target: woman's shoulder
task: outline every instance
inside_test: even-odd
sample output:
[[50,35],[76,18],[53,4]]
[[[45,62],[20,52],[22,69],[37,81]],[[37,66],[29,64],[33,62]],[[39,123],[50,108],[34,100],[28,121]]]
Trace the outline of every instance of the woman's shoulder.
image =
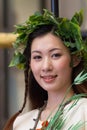
[[84,98],[80,99],[79,103],[79,107],[81,107],[81,109],[83,112],[85,116],[85,117],[87,121],[87,115],[86,117],[87,113],[87,98]]
[[38,115],[39,111],[39,109],[34,109],[34,110],[27,112],[26,113],[19,116],[18,116],[14,122],[13,126],[13,130],[20,130],[21,129],[22,130],[24,128],[22,127],[26,128],[24,127],[28,128],[26,127],[30,128],[29,127],[28,125],[34,123],[34,119],[36,119]]
[[69,113],[74,113],[72,114],[76,113],[75,114],[80,112],[80,113],[84,114],[82,113],[87,113],[87,98],[81,98],[77,100],[75,100],[67,105],[65,108],[66,112],[69,110]]
[[[78,110],[82,111],[87,112],[87,98],[81,98],[77,100],[74,100],[67,105],[66,104],[65,110],[67,111],[68,110],[72,111]],[[78,111],[74,112],[76,113]]]
[[[81,98],[78,100],[74,100],[74,102],[70,102],[65,108],[64,115],[65,122],[64,129],[65,130],[76,124],[76,123],[80,123],[81,121],[81,123],[86,121],[87,123],[87,98]],[[83,129],[87,130],[87,125],[84,124],[84,125],[85,128]]]
[[86,106],[87,108],[87,98],[81,98],[80,100],[79,98],[78,105],[82,106]]
[[18,119],[19,121],[19,119],[22,120],[27,119],[28,117],[28,119],[32,117],[34,114],[34,116],[37,115],[37,114],[39,110],[37,109],[33,109],[35,110],[32,110],[23,114],[19,116],[18,116],[16,120]]

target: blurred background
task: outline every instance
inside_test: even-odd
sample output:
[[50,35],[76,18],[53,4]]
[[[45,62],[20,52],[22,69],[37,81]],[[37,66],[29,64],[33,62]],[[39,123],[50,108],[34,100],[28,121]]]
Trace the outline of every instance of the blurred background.
[[[4,124],[10,116],[11,116],[20,109],[23,103],[24,93],[24,78],[23,71],[16,68],[9,68],[8,66],[10,62],[13,52],[13,48],[8,46],[1,46],[0,44],[0,130],[1,130]],[[6,32],[4,33],[12,32],[15,30],[14,26],[15,24],[19,24],[25,22],[26,19],[35,12],[38,11],[42,11],[43,8],[48,8],[46,9],[51,10],[51,0],[0,0],[0,32]],[[58,0],[59,16],[61,16],[71,18],[73,14],[81,9],[85,10],[84,11],[84,21],[82,26],[82,30],[83,32],[87,32],[87,0]],[[27,103],[25,110],[26,112],[29,108],[29,103]]]

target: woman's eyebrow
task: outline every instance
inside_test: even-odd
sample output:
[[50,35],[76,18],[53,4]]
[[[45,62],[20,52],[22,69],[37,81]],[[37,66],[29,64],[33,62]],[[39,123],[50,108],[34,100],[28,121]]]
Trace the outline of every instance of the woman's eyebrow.
[[51,52],[57,50],[63,50],[60,48],[54,48],[49,51]]
[[[53,48],[48,51],[51,52],[57,50],[63,50],[59,48]],[[37,50],[34,50],[30,53],[40,53],[41,55],[41,52]]]
[[41,52],[37,50],[34,50],[30,53],[41,53]]

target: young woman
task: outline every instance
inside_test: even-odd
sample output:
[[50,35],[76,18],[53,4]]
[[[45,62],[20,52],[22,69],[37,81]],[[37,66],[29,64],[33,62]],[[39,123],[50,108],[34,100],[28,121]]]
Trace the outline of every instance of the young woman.
[[[85,43],[82,39],[80,30],[79,26],[81,22],[77,18],[77,15],[80,19],[82,15],[81,12],[73,16],[71,20],[64,18],[54,18],[56,17],[45,9],[44,14],[35,14],[29,18],[25,25],[19,26],[17,28],[17,33],[20,32],[17,41],[16,39],[17,51],[19,52],[16,52],[13,61],[11,62],[11,66],[24,67],[25,81],[25,98],[23,106],[21,110],[13,116],[7,124],[4,130],[11,130],[12,126],[14,130],[73,130],[71,129],[78,130],[87,130],[87,101],[86,95],[87,91],[87,84],[86,82],[87,76],[82,81],[80,77],[81,76],[86,75],[86,62],[87,64],[86,57],[86,49],[87,45]],[[30,105],[32,110],[22,115],[18,116],[24,109],[26,103],[26,99],[29,94]],[[76,80],[76,76],[84,69],[84,73],[82,73]],[[23,53],[17,48],[23,48],[24,47]],[[19,59],[19,63],[15,62],[15,59]],[[26,42],[28,43],[24,44],[24,40],[28,41]],[[14,121],[14,126],[13,124]]]

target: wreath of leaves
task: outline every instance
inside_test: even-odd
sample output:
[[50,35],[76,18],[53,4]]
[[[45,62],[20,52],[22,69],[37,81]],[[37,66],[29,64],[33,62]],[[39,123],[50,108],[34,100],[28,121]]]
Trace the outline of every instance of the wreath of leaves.
[[[84,67],[87,68],[87,40],[85,41],[82,40],[81,32],[80,27],[82,25],[83,19],[83,10],[80,10],[80,12],[76,12],[72,18],[70,20],[66,18],[55,17],[54,14],[45,9],[42,11],[44,11],[42,15],[40,12],[37,12],[31,16],[26,20],[24,24],[14,26],[16,27],[16,31],[15,32],[18,36],[16,40],[13,44],[13,46],[15,50],[14,55],[9,66],[11,67],[14,66],[18,67],[20,69],[24,69],[25,67],[26,58],[24,57],[23,53],[26,46],[27,41],[29,34],[30,34],[41,25],[47,25],[52,24],[57,27],[56,28],[55,34],[59,36],[63,41],[66,47],[67,46],[71,50],[75,50],[71,53],[76,53],[81,57],[83,57],[83,59],[85,62]],[[72,41],[73,38],[73,43]]]

